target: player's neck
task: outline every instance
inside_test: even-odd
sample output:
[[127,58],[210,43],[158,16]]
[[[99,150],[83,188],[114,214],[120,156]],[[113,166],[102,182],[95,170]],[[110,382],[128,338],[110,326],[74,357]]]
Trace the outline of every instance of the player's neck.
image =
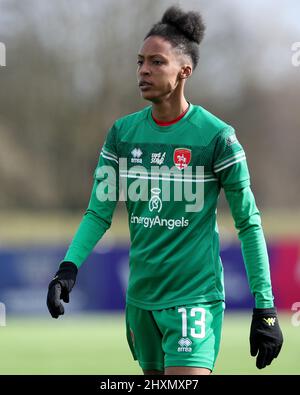
[[159,121],[164,122],[171,122],[181,116],[187,109],[189,105],[189,104],[183,95],[179,100],[167,100],[157,103],[153,103],[152,106],[152,112],[153,118]]

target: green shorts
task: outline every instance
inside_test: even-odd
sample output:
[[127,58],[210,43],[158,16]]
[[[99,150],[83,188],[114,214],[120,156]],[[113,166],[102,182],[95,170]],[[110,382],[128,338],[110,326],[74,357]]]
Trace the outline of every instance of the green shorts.
[[126,307],[126,330],[127,340],[134,359],[138,360],[139,364],[143,370],[155,370],[164,371],[165,367],[176,366],[185,366],[209,368],[212,372],[219,351],[225,304],[222,300],[208,303],[198,303],[185,305],[159,310],[146,310],[127,304]]

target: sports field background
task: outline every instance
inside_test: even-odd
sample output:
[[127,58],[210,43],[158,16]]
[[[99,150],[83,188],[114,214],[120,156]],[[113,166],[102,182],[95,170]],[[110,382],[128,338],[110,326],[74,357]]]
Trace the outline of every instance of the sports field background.
[[[133,361],[126,339],[124,317],[123,313],[96,313],[92,315],[77,315],[70,312],[66,305],[66,315],[56,320],[47,315],[45,290],[45,298],[42,302],[45,306],[45,313],[41,316],[14,316],[7,312],[6,327],[0,327],[0,374],[138,374],[142,372],[137,362]],[[284,345],[279,357],[268,367],[260,371],[255,366],[255,359],[250,356],[249,347],[249,334],[252,311],[236,313],[226,309],[225,318],[220,352],[214,374],[300,374],[300,326],[293,326],[291,321],[294,311],[280,311],[279,318],[284,336]],[[67,243],[77,226],[80,216],[56,215],[32,215],[21,213],[8,215],[3,213],[0,228],[0,236],[7,246],[46,242],[51,243],[63,242]],[[279,237],[292,238],[297,236],[297,226],[299,215],[280,212],[275,216],[266,211],[263,216],[265,232],[268,239],[275,239]],[[125,216],[115,215],[112,227],[106,236],[104,242],[113,243],[128,238],[128,230]],[[219,213],[219,220],[221,235],[226,238],[236,238],[232,218],[224,213]]]
[[[133,361],[126,340],[124,318],[123,314],[99,314],[95,315],[65,316],[56,321],[50,318],[9,318],[6,327],[0,327],[0,348],[1,352],[0,365],[0,374],[101,374],[105,375],[116,374],[142,374],[137,362]],[[299,351],[300,327],[294,327],[291,323],[291,314],[280,314],[279,318],[284,335],[285,341],[280,357],[273,361],[272,365],[262,370],[255,369],[255,359],[250,356],[248,336],[251,316],[250,311],[249,314],[226,313],[220,353],[214,374],[300,374],[300,355]]]

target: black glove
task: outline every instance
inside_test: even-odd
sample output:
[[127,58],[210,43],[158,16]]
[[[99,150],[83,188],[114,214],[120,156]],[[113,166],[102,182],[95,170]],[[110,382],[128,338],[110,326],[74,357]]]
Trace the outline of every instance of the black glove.
[[278,321],[276,310],[275,308],[267,308],[263,309],[255,308],[254,307],[250,332],[250,352],[252,357],[257,355],[256,364],[257,369],[261,369],[271,364],[272,360],[277,357],[281,349],[283,341],[283,336]]
[[60,301],[61,298],[65,303],[69,303],[69,295],[75,283],[78,270],[77,266],[71,262],[61,262],[59,269],[55,275],[54,279],[50,283],[48,288],[47,303],[48,309],[50,313],[53,318],[58,318],[59,316],[64,314],[64,309],[63,305]]

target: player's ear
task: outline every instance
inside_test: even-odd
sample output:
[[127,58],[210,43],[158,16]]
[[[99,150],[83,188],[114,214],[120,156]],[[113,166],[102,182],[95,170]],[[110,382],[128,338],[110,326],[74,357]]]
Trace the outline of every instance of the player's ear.
[[179,78],[182,79],[188,79],[192,74],[192,69],[191,65],[190,65],[187,64],[182,66],[179,74]]

